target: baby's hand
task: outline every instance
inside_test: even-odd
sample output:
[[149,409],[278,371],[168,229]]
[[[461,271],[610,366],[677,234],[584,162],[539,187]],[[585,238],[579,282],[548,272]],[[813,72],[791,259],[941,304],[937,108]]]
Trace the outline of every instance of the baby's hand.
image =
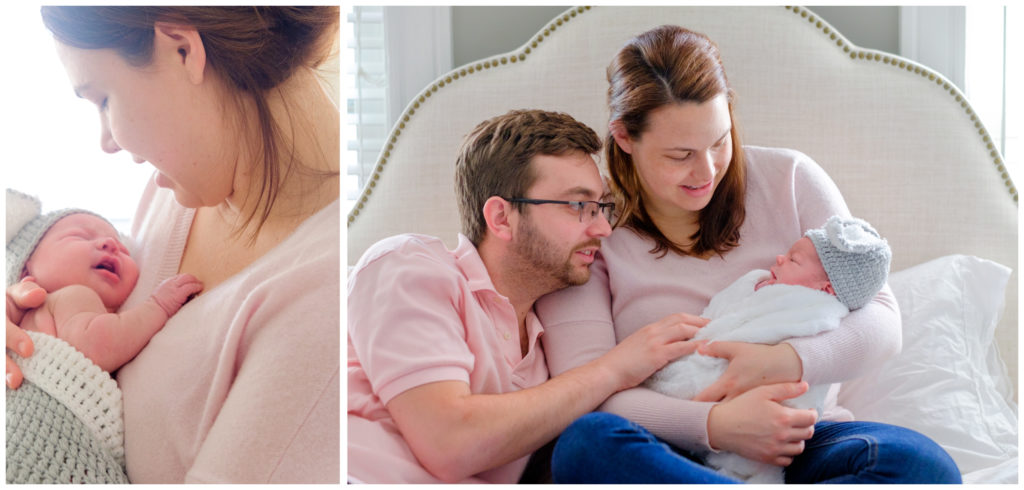
[[199,292],[203,289],[203,284],[196,278],[189,274],[180,274],[164,280],[156,289],[152,296],[155,302],[164,310],[168,317],[174,315],[191,296]]

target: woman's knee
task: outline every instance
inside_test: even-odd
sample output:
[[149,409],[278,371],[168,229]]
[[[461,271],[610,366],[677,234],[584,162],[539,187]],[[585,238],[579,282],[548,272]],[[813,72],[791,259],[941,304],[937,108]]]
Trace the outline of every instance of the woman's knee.
[[602,412],[593,412],[584,415],[574,421],[562,432],[555,446],[552,458],[553,461],[578,461],[594,455],[599,452],[612,449],[612,440],[625,429],[629,428],[633,424],[628,420],[618,415]]
[[631,424],[628,420],[620,416],[603,412],[591,412],[580,417],[570,424],[561,434],[555,448],[555,454],[568,452],[585,451],[596,446],[603,446],[602,442],[616,432]]
[[901,427],[892,427],[891,435],[880,440],[880,453],[885,455],[892,465],[903,469],[903,472],[915,475],[913,483],[927,484],[932,483],[961,483],[960,471],[951,456],[938,444],[926,436],[913,430]]
[[605,412],[591,412],[580,417],[570,424],[562,434],[600,434],[620,429],[628,426],[632,424],[629,420],[617,415]]

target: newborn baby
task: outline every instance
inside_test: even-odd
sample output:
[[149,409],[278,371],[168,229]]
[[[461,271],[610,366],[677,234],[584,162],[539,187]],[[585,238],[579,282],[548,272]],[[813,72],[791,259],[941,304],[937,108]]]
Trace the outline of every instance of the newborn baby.
[[[107,220],[84,210],[63,210],[38,216],[38,202],[25,195],[8,190],[8,235],[7,252],[8,286],[19,280],[32,280],[46,292],[45,304],[26,313],[20,325],[32,337],[36,351],[27,360],[15,357],[25,376],[25,384],[17,390],[7,390],[7,483],[102,483],[127,482],[123,468],[123,437],[120,390],[109,374],[133,358],[192,295],[202,291],[202,284],[191,275],[177,275],[162,282],[147,301],[137,307],[117,312],[138,281],[138,268],[114,227]],[[11,215],[24,211],[28,204],[30,220],[12,230]]]
[[[779,255],[770,270],[752,270],[714,296],[701,316],[711,319],[693,338],[698,339],[774,344],[789,338],[814,335],[835,328],[846,314],[867,304],[886,283],[891,256],[889,246],[868,223],[858,219],[832,216],[822,228],[810,230],[792,245],[785,255]],[[683,399],[691,399],[721,376],[728,366],[728,360],[692,353],[668,364],[644,382],[647,387],[664,394]],[[783,483],[783,470],[776,466],[749,460],[733,453],[721,452],[706,455],[705,464],[728,476],[754,483]],[[804,395],[782,402],[792,408],[816,408],[821,415],[829,385],[812,386]]]

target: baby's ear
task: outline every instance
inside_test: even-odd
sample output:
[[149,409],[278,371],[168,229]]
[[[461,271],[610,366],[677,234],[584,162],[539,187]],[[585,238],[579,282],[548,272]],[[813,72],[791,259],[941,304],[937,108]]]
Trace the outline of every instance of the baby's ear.
[[830,282],[827,282],[819,289],[831,295],[836,296],[836,294]]

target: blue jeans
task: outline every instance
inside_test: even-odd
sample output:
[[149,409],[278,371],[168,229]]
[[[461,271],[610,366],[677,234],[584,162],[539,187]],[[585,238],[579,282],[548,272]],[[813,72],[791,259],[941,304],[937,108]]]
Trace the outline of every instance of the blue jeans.
[[[960,472],[951,457],[936,443],[919,433],[905,428],[873,422],[823,422],[816,423],[814,436],[806,442],[804,450],[785,471],[785,483],[898,483],[902,484],[961,483]],[[700,459],[659,439],[641,426],[619,416],[601,412],[594,412],[579,418],[564,431],[556,444],[552,458],[552,478],[557,483],[740,483],[717,473],[701,464]]]

